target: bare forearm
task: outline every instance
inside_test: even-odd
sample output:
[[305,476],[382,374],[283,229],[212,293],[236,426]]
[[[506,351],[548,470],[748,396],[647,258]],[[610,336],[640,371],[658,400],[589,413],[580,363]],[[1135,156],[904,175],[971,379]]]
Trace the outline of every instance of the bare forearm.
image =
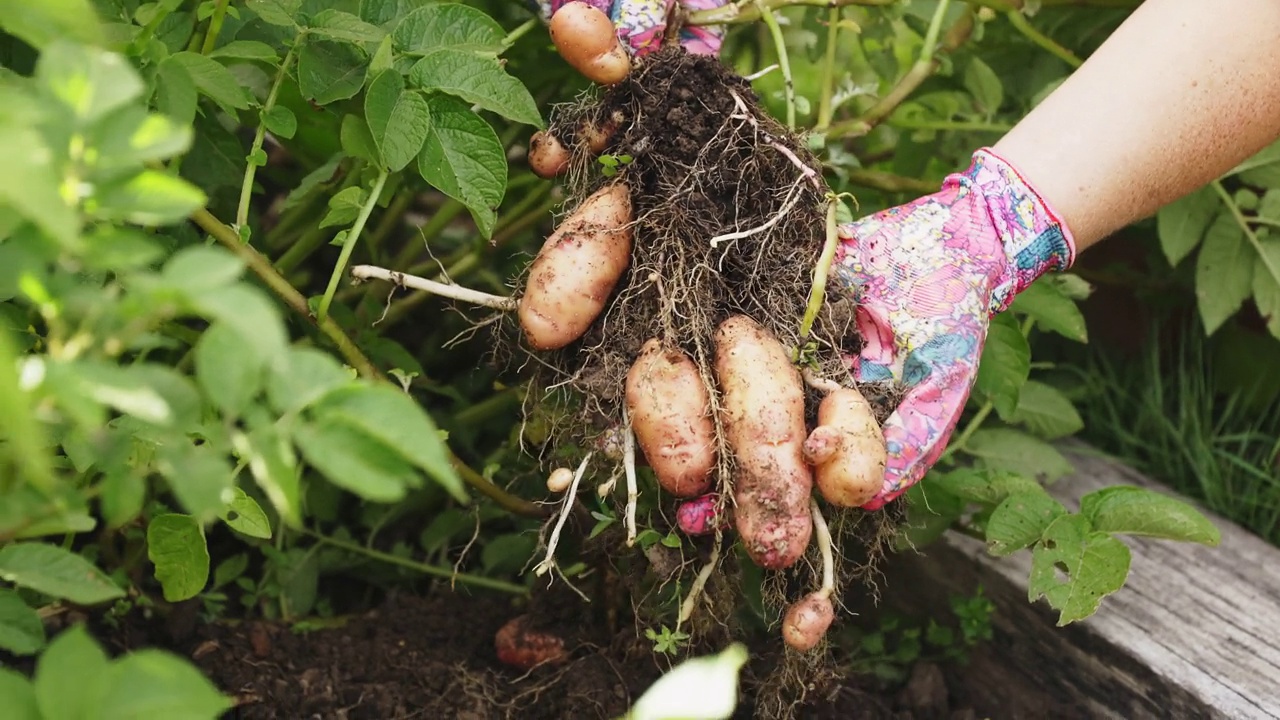
[[1085,64],[993,147],[1024,174],[1066,222],[1080,251],[1127,224],[1151,215],[1159,208],[1221,175],[1280,136],[1280,0],[1146,0]]

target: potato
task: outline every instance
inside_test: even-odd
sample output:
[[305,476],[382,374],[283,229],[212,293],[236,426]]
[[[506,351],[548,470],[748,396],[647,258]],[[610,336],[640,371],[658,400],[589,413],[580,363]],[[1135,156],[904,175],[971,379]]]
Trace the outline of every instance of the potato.
[[528,157],[529,166],[536,175],[545,179],[553,178],[561,174],[568,168],[570,161],[570,154],[557,137],[545,131],[538,131],[531,136]]
[[789,608],[782,625],[782,635],[785,643],[796,650],[806,652],[817,646],[834,620],[834,607],[825,591],[816,591],[798,601]]
[[814,529],[809,507],[813,481],[810,469],[802,457],[802,446],[806,436],[804,394],[801,376],[781,344],[756,322],[744,316],[732,316],[717,328],[715,367],[722,394],[724,435],[736,458],[736,474],[734,480],[734,525],[754,563],[769,570],[790,567],[802,556]]
[[870,501],[883,486],[887,452],[882,431],[875,419],[871,406],[857,389],[840,388],[823,397],[818,410],[818,425],[805,442],[805,456],[814,466],[815,481],[822,496],[828,502],[841,507],[859,507]]
[[677,509],[677,527],[685,534],[691,536],[698,536],[713,533],[719,527],[723,526],[724,522],[717,512],[718,494],[710,493],[681,503]]
[[629,191],[623,183],[613,183],[596,191],[568,218],[550,236],[531,265],[524,294],[518,303],[518,314],[527,341],[535,350],[550,350],[564,347],[583,335],[602,310],[629,262],[632,245],[632,209]]
[[626,403],[636,441],[662,488],[676,497],[686,498],[705,493],[710,487],[716,460],[716,431],[711,412],[710,397],[695,362],[677,348],[664,348],[658,339],[652,338],[644,344],[626,379]]
[[573,67],[590,81],[606,85],[617,84],[626,78],[631,68],[630,55],[619,39],[614,24],[604,12],[580,0],[575,0],[564,5],[553,15],[549,23],[549,32],[553,43],[562,57]]
[[586,140],[589,151],[595,155],[600,155],[611,145],[619,129],[627,117],[619,110],[614,110],[608,118],[598,122],[590,119],[583,121],[580,127],[580,133]]
[[561,467],[554,470],[547,478],[546,485],[549,491],[555,493],[563,493],[571,486],[574,475],[573,471],[568,468]]
[[505,664],[526,672],[536,666],[547,664],[558,664],[568,659],[569,655],[562,638],[547,632],[542,632],[531,629],[529,615],[519,615],[508,622],[495,634],[495,649],[499,660]]

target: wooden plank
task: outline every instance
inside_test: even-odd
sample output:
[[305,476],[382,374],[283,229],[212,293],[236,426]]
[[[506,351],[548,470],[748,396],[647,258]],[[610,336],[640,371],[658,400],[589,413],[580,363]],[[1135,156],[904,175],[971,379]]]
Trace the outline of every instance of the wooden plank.
[[[1026,551],[1009,558],[990,558],[979,540],[951,535],[888,571],[886,601],[893,605],[932,613],[940,609],[937,597],[925,601],[910,588],[940,587],[951,593],[972,594],[980,583],[996,606],[995,641],[976,653],[964,674],[963,686],[952,690],[991,718],[1237,718],[1244,720],[1280,718],[1280,550],[1216,514],[1205,512],[1222,531],[1222,544],[1216,548],[1133,537],[1123,538],[1133,553],[1129,578],[1123,590],[1104,599],[1097,615],[1065,628],[1056,627],[1056,615],[1043,600],[1029,605],[1025,587],[1031,559]],[[1078,498],[1091,490],[1121,484],[1139,485],[1174,495],[1170,489],[1119,463],[1075,443],[1063,447],[1077,472],[1051,486],[1051,493],[1071,509],[1078,509]]]

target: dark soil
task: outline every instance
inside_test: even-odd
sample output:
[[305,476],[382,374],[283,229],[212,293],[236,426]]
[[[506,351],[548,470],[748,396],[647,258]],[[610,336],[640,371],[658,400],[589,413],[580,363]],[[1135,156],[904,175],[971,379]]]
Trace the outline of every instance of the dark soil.
[[[113,629],[94,622],[94,633],[113,654],[146,647],[163,647],[193,660],[223,692],[236,697],[237,705],[224,720],[270,718],[357,719],[446,718],[461,720],[617,719],[667,667],[652,652],[652,646],[629,626],[611,630],[604,608],[590,608],[566,590],[541,596],[521,607],[506,597],[443,589],[429,596],[391,595],[377,609],[305,631],[280,624],[256,621],[207,624],[196,622],[197,604],[182,604],[165,620],[132,616]],[[797,717],[881,720],[961,720],[975,717],[971,711],[953,709],[942,669],[922,663],[903,687],[879,687],[870,679],[850,678],[812,688]],[[528,612],[538,627],[559,634],[570,652],[566,662],[524,673],[498,662],[493,635],[509,620]],[[752,677],[767,676],[779,643],[770,636],[752,648],[752,658],[744,672],[743,694],[736,719],[754,716]]]

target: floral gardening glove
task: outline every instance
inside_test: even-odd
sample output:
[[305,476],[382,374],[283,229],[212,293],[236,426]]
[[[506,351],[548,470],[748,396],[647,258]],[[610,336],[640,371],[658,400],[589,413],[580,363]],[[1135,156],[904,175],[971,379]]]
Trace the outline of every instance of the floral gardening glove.
[[1008,308],[1015,296],[1045,272],[1070,268],[1076,251],[1068,228],[1015,168],[986,148],[975,153],[969,170],[948,176],[939,192],[875,214],[840,228],[840,242],[832,275],[851,289],[859,304],[858,325],[866,345],[852,363],[856,376],[863,382],[896,380],[908,389],[904,400],[883,426],[888,455],[884,487],[864,508],[876,511],[914,485],[938,459],[958,421],[974,383],[991,316]]
[[[720,7],[728,0],[584,0],[589,4],[607,14],[616,26],[618,36],[631,50],[634,56],[642,56],[662,46],[669,15],[677,1],[688,12]],[[720,49],[723,35],[723,26],[687,27],[680,29],[680,44],[690,52],[696,54],[717,55]],[[569,0],[533,0],[543,18],[548,19]]]

